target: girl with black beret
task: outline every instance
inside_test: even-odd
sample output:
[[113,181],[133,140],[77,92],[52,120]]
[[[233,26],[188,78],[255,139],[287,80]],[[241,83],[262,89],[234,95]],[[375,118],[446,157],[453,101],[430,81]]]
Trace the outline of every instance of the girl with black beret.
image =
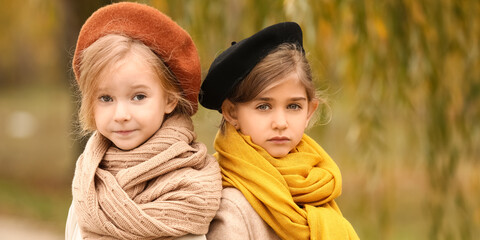
[[303,48],[302,32],[297,23],[285,22],[268,27],[246,39],[232,45],[214,60],[202,85],[198,101],[205,107],[221,112],[223,116],[221,128],[216,136],[214,144],[217,153],[214,155],[220,163],[224,186],[220,208],[210,226],[207,239],[359,239],[351,224],[343,216],[335,200],[341,193],[342,184],[340,171],[335,163],[323,149],[311,138],[304,133],[321,99],[317,96],[312,79],[312,73]]

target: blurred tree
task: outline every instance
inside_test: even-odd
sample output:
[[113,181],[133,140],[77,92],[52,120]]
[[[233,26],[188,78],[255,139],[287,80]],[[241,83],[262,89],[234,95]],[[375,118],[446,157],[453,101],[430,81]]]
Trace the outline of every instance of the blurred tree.
[[[466,200],[469,193],[462,188],[458,168],[461,162],[478,161],[480,157],[478,148],[480,125],[475,123],[480,119],[480,60],[479,56],[480,36],[480,3],[476,1],[455,2],[451,1],[416,1],[412,0],[396,1],[295,1],[285,0],[285,10],[288,15],[305,26],[307,49],[312,49],[322,64],[313,69],[324,69],[327,79],[341,86],[347,103],[354,104],[351,109],[354,120],[349,130],[350,144],[353,148],[352,156],[359,156],[372,174],[381,174],[385,181],[389,176],[384,175],[396,160],[402,160],[401,164],[423,165],[425,175],[429,177],[429,186],[425,205],[430,218],[430,239],[471,239],[479,220],[468,210],[479,206]],[[379,206],[384,214],[378,219],[380,238],[384,239],[390,234],[389,221],[392,209],[387,204]],[[394,156],[395,152],[402,155]]]
[[59,82],[58,65],[60,57],[60,52],[56,51],[57,44],[56,37],[59,33],[57,18],[58,12],[57,6],[54,1],[32,1],[27,4],[20,1],[1,0],[0,3],[2,7],[0,11],[1,19],[0,29],[1,33],[0,38],[0,72],[0,86],[19,86],[33,83],[36,84]]
[[[78,112],[80,100],[78,90],[75,86],[75,79],[71,65],[79,32],[83,24],[92,13],[99,8],[113,2],[110,0],[85,0],[81,1],[69,0],[58,0],[61,10],[62,15],[60,19],[62,32],[61,41],[63,45],[64,52],[62,61],[62,65],[64,70],[64,80],[68,79],[71,85],[73,110],[74,111],[72,121],[72,122],[76,124],[72,124],[72,133],[77,133],[79,129],[77,112]],[[76,136],[75,147],[73,153],[73,158],[76,162],[77,157],[82,153],[88,139],[74,134]]]
[[[282,21],[297,21],[304,31],[304,44],[320,86],[326,86],[333,97],[334,121],[320,130],[314,128],[313,133],[342,158],[336,160],[345,164],[342,168],[364,178],[344,202],[357,207],[350,215],[361,237],[371,239],[409,238],[402,224],[411,224],[413,236],[424,235],[432,239],[473,239],[480,232],[480,181],[478,175],[461,175],[471,166],[479,167],[480,157],[480,37],[480,1],[424,0],[367,0],[363,1],[347,0],[334,1],[326,0],[242,0],[234,1],[212,0],[146,0],[142,1],[163,11],[191,34],[198,48],[204,75],[215,57],[233,41],[238,41],[271,24]],[[22,1],[0,0],[0,83],[0,87],[26,85],[32,83],[73,83],[74,79],[71,69],[71,62],[79,30],[84,21],[98,8],[112,2],[108,0],[76,0]],[[74,160],[82,150],[85,142],[77,141]],[[427,224],[428,230],[420,229],[415,223]],[[207,115],[212,112],[200,109],[197,115]],[[414,201],[423,201],[422,206],[414,206]],[[74,93],[75,113],[78,99]],[[420,177],[408,179],[420,171]],[[407,181],[415,181],[413,185],[406,185]]]

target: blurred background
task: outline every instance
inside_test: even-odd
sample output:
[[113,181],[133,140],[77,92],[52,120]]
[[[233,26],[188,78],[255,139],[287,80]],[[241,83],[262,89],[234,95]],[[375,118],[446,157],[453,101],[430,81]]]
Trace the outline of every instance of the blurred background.
[[[343,174],[343,193],[338,202],[342,211],[362,239],[475,239],[480,232],[480,0],[455,1],[451,0],[296,0],[236,0],[152,0],[143,2],[160,9],[190,33],[199,50],[204,75],[212,60],[233,41],[238,41],[269,25],[283,21],[296,21],[303,27],[304,44],[315,74],[318,88],[324,91],[329,100],[329,109],[308,132],[320,143],[338,164]],[[0,239],[21,239],[23,235],[9,232],[15,225],[23,226],[23,232],[42,230],[46,239],[62,239],[68,208],[71,202],[70,188],[76,159],[81,152],[85,141],[75,134],[77,103],[71,61],[80,27],[93,11],[114,1],[70,0],[0,0],[0,141]],[[217,112],[201,108],[194,118],[199,141],[207,143],[210,153],[214,152],[212,145],[220,118]]]

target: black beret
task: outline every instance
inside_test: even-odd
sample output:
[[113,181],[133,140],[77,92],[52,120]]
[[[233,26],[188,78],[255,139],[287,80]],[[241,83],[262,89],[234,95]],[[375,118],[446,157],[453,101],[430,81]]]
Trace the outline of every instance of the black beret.
[[213,61],[205,78],[202,84],[199,96],[199,103],[206,108],[220,111],[223,101],[231,94],[233,89],[241,82],[260,61],[279,45],[283,43],[293,43],[299,45],[303,49],[302,31],[299,25],[293,22],[283,22],[268,27],[237,43],[233,42],[231,46],[223,52]]

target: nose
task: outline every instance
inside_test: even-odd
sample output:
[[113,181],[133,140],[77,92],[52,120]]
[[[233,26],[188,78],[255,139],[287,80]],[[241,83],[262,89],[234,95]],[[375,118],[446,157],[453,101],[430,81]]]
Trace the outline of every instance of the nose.
[[286,115],[284,111],[283,111],[280,110],[275,112],[272,122],[272,128],[282,130],[287,128],[288,127],[288,123]]
[[117,122],[122,122],[129,121],[131,118],[131,116],[129,112],[127,104],[120,102],[119,101],[116,105],[114,116],[114,120]]

